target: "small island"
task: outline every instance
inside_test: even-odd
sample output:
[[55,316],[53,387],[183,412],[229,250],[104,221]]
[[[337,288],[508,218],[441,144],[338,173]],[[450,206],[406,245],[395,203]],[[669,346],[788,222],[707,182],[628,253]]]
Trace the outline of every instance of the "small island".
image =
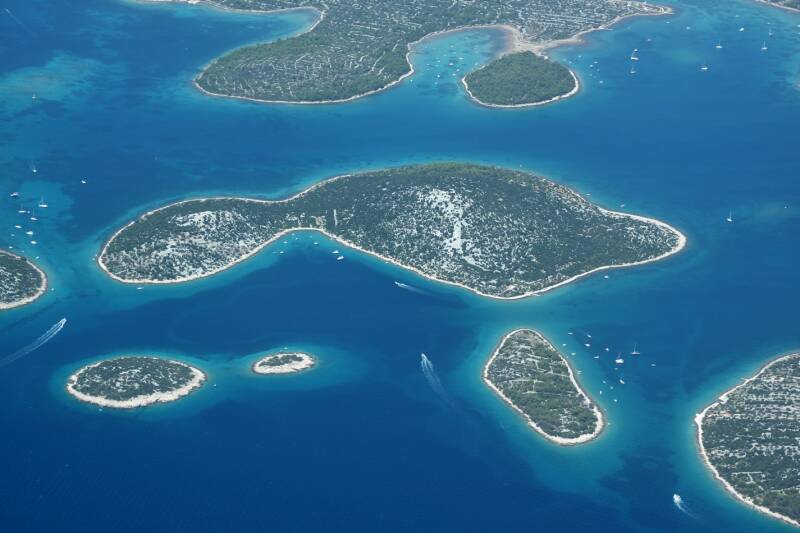
[[504,299],[525,297],[557,287],[597,271],[646,263],[668,257],[685,247],[685,237],[673,227],[653,219],[606,210],[591,203],[568,188],[526,172],[472,164],[444,163],[402,167],[333,178],[322,182],[291,198],[275,201],[229,197],[186,200],[146,213],[114,233],[98,255],[98,265],[115,280],[134,284],[188,282],[218,273],[256,254],[292,230],[317,231],[345,245],[370,254],[434,280],[463,287],[481,295]]
[[31,303],[44,294],[47,287],[47,278],[43,271],[29,260],[6,251],[0,250],[0,310],[9,309]]
[[568,97],[576,93],[579,89],[578,79],[571,70],[531,51],[526,51],[507,55],[469,74],[462,79],[463,84],[470,97],[479,104],[491,107],[520,107],[541,105]]
[[523,416],[533,429],[551,441],[563,445],[574,445],[584,443],[597,437],[604,428],[604,418],[600,410],[579,385],[569,364],[553,345],[537,332],[529,329],[520,329],[508,333],[501,341],[484,368],[483,375],[484,382],[508,404]]
[[773,360],[751,377],[725,393],[696,416],[698,443],[703,460],[715,476],[734,497],[762,512],[796,526],[800,526],[800,352]]
[[[409,59],[413,46],[424,39],[447,32],[477,27],[500,27],[507,31],[511,39],[511,49],[520,48],[543,50],[560,42],[576,40],[582,33],[607,27],[626,17],[641,15],[662,15],[670,12],[669,8],[656,6],[643,1],[593,0],[491,0],[471,1],[436,0],[323,0],[207,0],[209,4],[223,9],[256,12],[274,12],[295,9],[313,10],[317,21],[303,33],[273,42],[248,45],[223,55],[207,65],[195,79],[195,86],[206,94],[265,102],[313,104],[349,101],[390,87],[415,73]],[[506,62],[491,70],[507,79],[511,76],[504,73]],[[199,3],[199,0],[177,0],[188,3]]]
[[306,353],[298,352],[280,352],[265,356],[252,365],[252,372],[262,375],[273,374],[285,374],[296,373],[306,371],[312,368],[316,365],[316,361],[314,357]]
[[789,10],[794,11],[800,12],[800,0],[757,0],[757,1],[777,7]]
[[67,392],[81,401],[107,407],[126,409],[141,407],[153,404],[171,402],[189,394],[200,387],[206,380],[206,376],[201,370],[181,362],[153,356],[123,356],[88,365],[80,369],[69,377],[66,388]]

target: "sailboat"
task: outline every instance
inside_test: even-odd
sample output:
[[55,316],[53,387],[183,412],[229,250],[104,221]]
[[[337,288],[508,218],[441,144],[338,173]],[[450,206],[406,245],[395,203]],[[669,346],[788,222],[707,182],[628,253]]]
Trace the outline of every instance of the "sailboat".
[[762,51],[767,51],[768,49],[768,48],[765,41],[764,41],[761,48]]
[[634,74],[636,73],[635,64],[636,63],[632,63],[630,71],[630,74]]
[[633,351],[632,350],[631,355],[637,356],[641,354],[640,353],[637,349],[637,345],[635,343]]
[[41,197],[38,207],[43,208],[47,208],[49,207],[47,203],[45,203],[44,197]]
[[722,49],[723,47],[720,40],[719,42],[718,40],[718,42],[715,47],[717,49]]
[[38,221],[38,217],[37,219],[35,212],[35,210],[34,208],[31,212],[30,220],[33,221]]
[[726,218],[726,222],[731,223],[733,223],[734,219],[733,218],[732,211],[730,211],[728,217]]

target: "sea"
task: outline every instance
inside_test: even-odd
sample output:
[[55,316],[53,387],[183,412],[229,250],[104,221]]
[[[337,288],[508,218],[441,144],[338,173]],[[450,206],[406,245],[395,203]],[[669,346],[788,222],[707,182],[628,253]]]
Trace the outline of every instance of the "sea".
[[[487,109],[469,101],[459,84],[460,76],[502,52],[506,37],[498,30],[471,30],[424,41],[412,53],[415,74],[390,90],[349,103],[318,106],[264,104],[206,96],[190,83],[204,65],[230,49],[301,33],[315,18],[304,11],[265,15],[226,12],[202,5],[148,4],[125,0],[5,0],[0,11],[0,245],[35,259],[49,274],[49,292],[32,305],[0,313],[0,356],[16,353],[65,317],[66,327],[40,348],[0,370],[0,530],[7,532],[519,532],[779,532],[793,529],[739,503],[716,482],[699,458],[693,415],[773,357],[800,350],[800,155],[800,15],[747,0],[673,0],[674,15],[629,19],[548,53],[573,68],[583,83],[579,95],[549,106],[515,110]],[[98,269],[95,259],[103,243],[119,227],[150,208],[181,199],[222,193],[280,199],[332,175],[450,159],[528,170],[563,183],[605,207],[658,218],[680,229],[689,238],[685,251],[664,261],[591,276],[538,297],[500,302],[425,279],[310,233],[291,234],[256,257],[210,279],[170,287],[117,284]],[[601,437],[583,446],[559,447],[538,436],[481,382],[482,367],[504,332],[521,327],[537,329],[561,349],[610,422]],[[122,354],[156,354],[190,362],[209,374],[205,387],[178,402],[130,411],[97,408],[73,399],[63,389],[68,376],[86,363]],[[286,348],[310,351],[320,364],[306,374],[269,378],[253,376],[248,367],[261,354]],[[433,388],[419,362],[424,351],[443,390]],[[15,203],[35,210],[39,221],[30,222]]]

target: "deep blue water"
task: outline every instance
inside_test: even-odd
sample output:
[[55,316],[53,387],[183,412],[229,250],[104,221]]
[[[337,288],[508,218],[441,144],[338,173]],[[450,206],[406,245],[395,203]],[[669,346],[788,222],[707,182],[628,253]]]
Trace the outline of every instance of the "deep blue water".
[[[539,109],[504,111],[474,107],[458,88],[459,73],[491,58],[503,45],[499,32],[465,32],[425,43],[413,57],[419,73],[393,90],[348,104],[328,106],[269,106],[205,97],[188,82],[203,64],[239,44],[291,35],[310,23],[307,13],[257,17],[186,6],[146,6],[113,0],[7,0],[0,20],[0,243],[40,259],[54,290],[32,306],[0,314],[0,354],[13,353],[65,316],[68,327],[44,347],[0,372],[0,527],[4,531],[789,531],[732,500],[707,473],[695,451],[693,413],[773,356],[800,348],[797,314],[800,219],[800,166],[796,132],[800,119],[800,16],[748,2],[676,2],[677,15],[628,21],[553,55],[573,65],[585,84],[578,97]],[[658,264],[595,276],[540,297],[499,303],[430,282],[345,249],[345,261],[333,260],[334,245],[314,235],[296,234],[243,265],[208,280],[178,287],[135,287],[116,284],[99,273],[92,260],[109,233],[143,209],[174,199],[223,192],[279,197],[338,173],[412,162],[461,159],[527,168],[567,184],[603,204],[664,219],[689,235],[685,252]],[[612,424],[599,440],[578,448],[559,448],[540,439],[482,385],[479,370],[502,333],[519,325],[539,329],[564,349]],[[63,393],[64,377],[89,360],[143,350],[184,358],[209,371],[210,384],[176,404],[123,413],[86,407]],[[246,365],[258,353],[285,345],[314,350],[322,365],[306,375],[270,381],[249,376]],[[44,195],[52,207],[39,213],[35,246],[12,228],[20,219],[6,191],[19,190],[29,206]],[[418,367],[421,350],[431,358],[455,406],[448,406],[430,389]],[[636,343],[643,355],[615,372],[611,359]],[[675,510],[671,494],[680,493],[695,517]],[[640,48],[636,75],[629,74],[631,49]],[[585,332],[593,335],[593,350],[582,347]],[[394,280],[414,286],[414,292],[396,288]]]

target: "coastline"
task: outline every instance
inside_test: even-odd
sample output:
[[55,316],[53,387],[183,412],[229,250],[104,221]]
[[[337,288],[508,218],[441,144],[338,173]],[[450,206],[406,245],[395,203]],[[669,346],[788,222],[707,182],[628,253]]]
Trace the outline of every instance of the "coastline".
[[[485,364],[482,371],[482,379],[485,384],[500,397],[503,402],[510,406],[538,433],[550,441],[563,446],[572,446],[588,442],[598,437],[607,425],[601,410],[582,388],[575,377],[573,370],[568,360],[553,346],[551,342],[538,332],[528,328],[518,328],[504,335],[493,351],[490,357]],[[559,355],[567,367],[571,382],[581,396],[591,405],[597,421],[593,433],[588,433],[572,438],[567,438],[550,435],[532,420],[530,416],[513,403],[488,377],[489,368],[508,338],[521,331],[531,331],[550,345]]]
[[794,13],[800,13],[800,8],[796,8],[773,3],[765,0],[754,0],[758,3],[773,7],[773,8],[777,8]]
[[100,268],[115,281],[127,284],[160,285],[184,283],[212,276],[227,270],[252,257],[277,240],[295,231],[315,231],[349,248],[372,256],[385,262],[412,272],[428,280],[465,289],[479,296],[499,300],[516,300],[539,295],[601,271],[642,265],[663,260],[682,251],[687,243],[687,238],[683,233],[667,223],[651,218],[638,215],[607,210],[589,201],[571,188],[570,191],[582,200],[595,206],[605,215],[630,218],[643,222],[654,224],[677,235],[678,242],[675,247],[656,257],[634,262],[605,265],[571,277],[549,286],[514,296],[500,296],[484,293],[479,290],[457,282],[445,280],[427,274],[418,269],[372,251],[360,247],[321,228],[305,227],[292,228],[281,231],[246,254],[223,266],[202,274],[198,274],[170,280],[128,280],[112,274],[101,261],[108,247],[118,235],[141,219],[168,208],[188,202],[228,199],[268,204],[291,202],[330,182],[354,175],[344,174],[323,180],[288,198],[279,200],[266,200],[250,198],[221,196],[190,199],[172,203],[149,211],[132,220],[116,231],[105,243],[95,259]]
[[765,371],[775,364],[788,358],[798,356],[800,352],[780,356],[766,363],[753,375],[730,389],[726,391],[694,417],[696,428],[696,443],[705,466],[710,470],[716,480],[720,482],[725,490],[736,499],[761,513],[800,528],[800,522],[789,517],[776,512],[764,506],[756,504],[752,499],[740,493],[725,479],[721,475],[717,469],[710,460],[703,444],[703,421],[708,411],[727,401],[729,395],[757,378]]
[[114,400],[82,393],[74,388],[78,378],[84,371],[101,365],[105,360],[82,367],[69,376],[66,387],[66,392],[81,401],[99,406],[123,409],[129,409],[148,406],[158,403],[169,403],[188,395],[198,389],[207,379],[206,374],[197,368],[176,360],[168,359],[167,362],[181,365],[190,369],[192,373],[192,378],[189,382],[175,390],[167,392],[159,392],[135,397],[128,400]]
[[[294,374],[310,370],[317,365],[316,360],[312,355],[302,352],[275,352],[262,357],[251,365],[251,370],[254,374],[261,375],[271,375]],[[280,365],[274,366],[258,366],[263,362],[270,359],[287,355],[294,355],[300,357],[301,361],[294,361]]]
[[[378,88],[345,98],[307,101],[271,99],[216,93],[201,86],[198,81],[205,71],[225,54],[219,56],[201,68],[200,73],[192,79],[193,86],[202,93],[208,96],[241,100],[269,104],[304,105],[319,105],[343,103],[349,102],[387,90],[416,73],[411,57],[415,47],[426,40],[436,38],[446,34],[479,29],[498,29],[511,33],[512,43],[500,57],[508,53],[520,51],[531,51],[541,56],[545,50],[564,45],[582,44],[584,36],[595,31],[606,30],[623,20],[641,16],[661,16],[675,13],[670,6],[649,5],[645,2],[638,2],[660,10],[652,13],[641,13],[619,16],[606,23],[579,32],[565,39],[556,39],[540,43],[526,41],[519,30],[513,26],[503,23],[470,25],[433,32],[407,44],[405,59],[409,69],[406,73]],[[263,10],[239,9],[223,6],[211,0],[136,0],[141,2],[186,4],[191,5],[205,4],[224,11],[268,14],[272,14],[289,11],[311,9],[319,14],[317,21],[307,29],[292,37],[296,37],[312,31],[322,22],[326,13],[313,7],[280,8]],[[580,83],[576,74],[569,68],[576,84],[575,88],[568,93],[542,102],[513,105],[494,105],[481,102],[470,93],[463,77],[461,81],[471,99],[482,106],[504,108],[530,107],[549,103],[578,94]],[[270,41],[259,43],[264,44]]]
[[8,303],[0,303],[0,311],[7,310],[23,306],[31,303],[43,296],[48,287],[48,278],[44,270],[39,267],[31,261],[21,256],[8,252],[4,250],[0,250],[1,253],[23,260],[38,272],[42,281],[35,294],[29,297],[18,300]]

